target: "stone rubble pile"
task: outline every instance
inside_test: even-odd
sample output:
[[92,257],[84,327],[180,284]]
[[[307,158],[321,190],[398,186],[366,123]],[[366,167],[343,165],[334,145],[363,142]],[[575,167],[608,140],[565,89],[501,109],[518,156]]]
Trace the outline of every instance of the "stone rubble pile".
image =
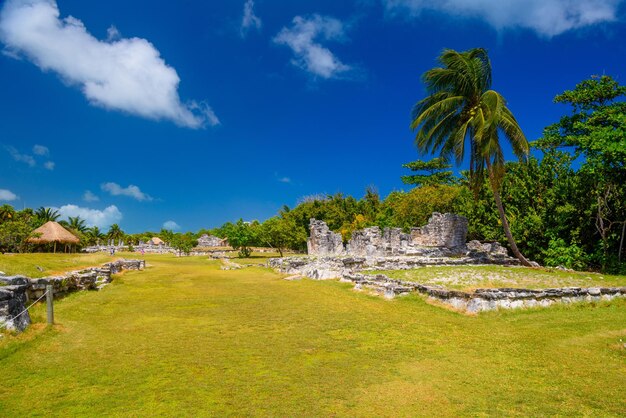
[[27,311],[15,320],[9,320],[25,309],[26,304],[35,300],[44,295],[47,285],[53,285],[53,295],[56,297],[80,290],[98,290],[105,286],[112,281],[112,275],[124,270],[143,270],[145,266],[145,260],[118,260],[99,267],[88,268],[82,270],[69,272],[59,276],[53,276],[41,278],[29,278],[25,276],[0,276],[0,315],[0,328],[22,331],[32,322]]

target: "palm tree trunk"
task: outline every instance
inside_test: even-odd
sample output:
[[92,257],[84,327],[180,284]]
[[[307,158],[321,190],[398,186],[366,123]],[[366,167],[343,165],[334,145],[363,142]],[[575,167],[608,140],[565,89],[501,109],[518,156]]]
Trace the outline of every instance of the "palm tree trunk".
[[487,160],[487,166],[492,190],[496,204],[501,220],[504,232],[508,242],[511,249],[516,258],[520,261],[522,265],[532,267],[532,265],[520,252],[512,235],[508,221],[506,217],[500,195],[493,178],[493,173],[491,164],[488,158]]

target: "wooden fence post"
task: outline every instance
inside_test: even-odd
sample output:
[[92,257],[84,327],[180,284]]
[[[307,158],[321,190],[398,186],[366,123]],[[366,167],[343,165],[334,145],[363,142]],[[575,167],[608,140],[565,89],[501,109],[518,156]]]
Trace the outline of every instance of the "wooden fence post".
[[46,288],[47,314],[47,323],[51,326],[54,322],[53,299],[53,286],[51,285],[47,285]]

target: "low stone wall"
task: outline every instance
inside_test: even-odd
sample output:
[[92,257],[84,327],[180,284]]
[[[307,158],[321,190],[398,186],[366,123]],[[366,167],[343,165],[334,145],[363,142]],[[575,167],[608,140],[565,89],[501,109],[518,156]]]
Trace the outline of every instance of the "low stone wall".
[[7,320],[23,311],[27,303],[34,301],[44,295],[47,285],[53,285],[53,295],[56,297],[80,290],[98,290],[112,281],[112,275],[124,270],[143,270],[145,266],[145,260],[118,260],[114,262],[107,263],[100,267],[94,267],[76,271],[72,271],[59,276],[53,276],[41,278],[30,278],[23,276],[0,276],[0,283],[6,286],[0,286],[0,326],[8,329],[21,331],[32,322],[27,311],[14,321]]
[[558,303],[593,302],[593,301],[610,300],[617,297],[626,297],[626,287],[615,287],[609,288],[603,287],[581,288],[577,287],[538,289],[502,288],[484,289],[477,289],[471,293],[447,289],[437,286],[433,286],[393,279],[383,275],[344,274],[342,280],[355,283],[355,288],[360,289],[364,287],[369,288],[389,298],[413,292],[417,292],[428,295],[428,297],[463,312],[472,313],[501,309],[509,309],[539,307],[546,307]]
[[481,251],[470,251],[464,256],[453,256],[450,250],[438,247],[421,249],[420,255],[409,256],[379,257],[295,257],[271,258],[268,262],[268,266],[286,274],[298,274],[313,279],[327,279],[340,278],[345,274],[366,270],[407,270],[422,266],[471,265],[482,264],[519,265],[519,260],[497,253],[492,253]]

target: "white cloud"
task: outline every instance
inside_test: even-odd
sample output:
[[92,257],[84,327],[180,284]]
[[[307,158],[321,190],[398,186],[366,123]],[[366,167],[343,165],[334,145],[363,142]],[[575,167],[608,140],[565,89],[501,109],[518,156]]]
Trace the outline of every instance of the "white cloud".
[[167,65],[156,48],[144,38],[119,38],[119,31],[113,27],[108,31],[109,40],[99,40],[90,34],[80,20],[71,16],[61,19],[58,7],[54,0],[7,0],[0,13],[0,37],[10,55],[26,57],[44,71],[54,71],[68,84],[79,86],[86,97],[92,104],[109,109],[117,110],[155,120],[163,119],[170,120],[181,126],[196,128],[220,123],[216,116],[208,117],[206,110],[199,111],[189,104],[182,103],[178,94],[179,77],[175,69]]
[[291,178],[287,177],[281,177],[277,179],[279,182],[286,183],[291,183]]
[[425,10],[439,11],[453,16],[478,18],[483,19],[498,30],[513,28],[525,28],[533,30],[543,36],[550,37],[555,36],[567,31],[603,22],[608,22],[616,20],[619,4],[624,0],[465,0],[382,0],[389,12],[404,15],[407,11],[412,15],[416,16]]
[[169,221],[164,222],[162,226],[164,229],[169,230],[176,230],[180,229],[180,227],[176,222],[172,220],[167,220]]
[[254,0],[247,0],[244,5],[243,15],[240,30],[241,36],[244,37],[248,32],[251,28],[260,29],[262,25],[261,19],[255,15],[254,10]]
[[7,189],[0,189],[0,201],[13,201],[19,198],[18,197],[18,196],[9,190]]
[[41,156],[45,156],[49,155],[49,148],[45,147],[47,146],[39,145],[34,145],[33,148],[33,153],[36,155]]
[[55,166],[55,163],[52,161],[48,161],[44,163],[44,168],[46,168],[48,170],[54,170]]
[[11,146],[7,146],[6,148],[9,153],[14,160],[16,161],[25,163],[31,167],[35,167],[36,166],[36,162],[33,156],[27,154],[23,154],[21,153],[15,148]]
[[89,190],[86,190],[84,194],[83,195],[83,200],[87,202],[93,202],[98,201],[100,200],[98,196],[93,193]]
[[118,184],[113,182],[109,182],[101,185],[101,189],[109,193],[114,196],[126,196],[131,197],[139,201],[151,201],[154,199],[147,194],[141,191],[139,187],[134,185],[130,185],[125,188],[122,187]]
[[308,18],[297,16],[293,19],[291,28],[284,27],[273,40],[277,44],[289,46],[294,54],[292,64],[312,74],[326,79],[339,77],[349,71],[351,67],[341,62],[331,51],[320,44],[317,40],[328,41],[341,41],[345,39],[344,24],[337,19],[318,15],[314,15]]
[[122,214],[116,206],[112,205],[103,210],[99,210],[81,207],[72,204],[68,204],[58,208],[53,208],[58,210],[62,218],[74,217],[78,216],[83,219],[85,219],[85,223],[89,226],[96,226],[100,228],[105,228],[115,223],[119,223],[123,217]]

